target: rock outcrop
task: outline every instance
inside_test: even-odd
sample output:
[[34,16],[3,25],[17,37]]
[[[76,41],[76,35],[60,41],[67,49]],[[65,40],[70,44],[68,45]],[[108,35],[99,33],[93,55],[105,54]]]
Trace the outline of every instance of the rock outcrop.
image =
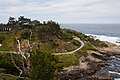
[[84,57],[86,56],[81,56],[79,59],[79,65],[77,66],[72,66],[70,69],[70,67],[65,70],[57,75],[58,78],[59,76],[60,80],[69,80],[69,79],[73,80],[80,77],[87,76],[88,78],[88,80],[111,80],[111,74],[107,73],[104,73],[97,76],[90,76],[100,69],[105,66],[109,66],[110,65],[106,63],[106,61],[111,59],[110,56],[120,55],[120,47],[119,47],[115,45],[109,44],[109,47],[100,48],[96,48],[98,49],[98,51],[94,51],[90,50],[87,51],[88,55],[89,56]]

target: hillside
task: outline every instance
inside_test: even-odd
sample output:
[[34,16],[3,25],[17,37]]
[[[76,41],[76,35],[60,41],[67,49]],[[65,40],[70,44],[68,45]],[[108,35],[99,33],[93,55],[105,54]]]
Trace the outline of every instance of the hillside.
[[[43,68],[43,73],[44,72],[46,71],[50,73],[49,74],[53,71],[49,78],[53,77],[53,74],[57,74],[63,70],[65,68],[75,65],[79,65],[79,58],[83,56],[88,56],[88,50],[97,51],[98,51],[98,48],[107,47],[108,47],[106,43],[99,40],[96,40],[90,36],[86,36],[86,35],[76,31],[68,29],[61,29],[59,24],[53,21],[49,21],[41,23],[37,20],[33,20],[26,18],[23,17],[25,16],[20,16],[17,21],[15,18],[10,17],[7,24],[0,24],[0,45],[1,43],[0,50],[0,73],[1,73],[0,77],[1,79],[10,80],[8,79],[12,80],[16,79],[19,74],[19,73],[21,69],[23,73],[18,77],[20,78],[25,77],[32,78],[30,79],[34,78],[32,72],[36,73],[35,74],[39,73],[39,68]],[[82,45],[79,40],[75,40],[74,37],[76,37],[80,39],[84,44],[84,46],[77,51],[72,54],[68,54],[56,56],[52,53],[60,54],[58,53],[65,53],[73,51],[77,49]],[[44,74],[41,78],[46,75],[48,75],[48,73],[44,73]],[[24,71],[24,67],[27,71],[28,69],[28,73]],[[41,75],[37,75],[36,79]],[[18,68],[14,65],[16,64],[19,68]],[[39,64],[41,66],[35,66]],[[44,69],[44,66],[48,66],[49,67],[45,67]],[[16,52],[17,53],[12,53],[12,52]],[[52,70],[51,72],[48,70]],[[36,62],[37,60],[38,62],[38,63]],[[14,73],[13,71],[14,69]]]

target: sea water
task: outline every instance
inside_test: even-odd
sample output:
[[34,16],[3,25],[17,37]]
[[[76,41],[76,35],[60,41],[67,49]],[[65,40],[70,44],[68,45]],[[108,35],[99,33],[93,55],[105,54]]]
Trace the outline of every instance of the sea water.
[[113,80],[120,80],[120,57],[118,57],[112,56],[112,59],[108,61],[107,61],[109,65],[110,63],[110,66],[103,67],[103,68],[98,71],[97,71],[95,75],[97,75],[101,73],[107,72],[112,74],[112,76]]
[[[96,39],[100,39],[102,41],[107,41],[115,44],[119,46],[120,46],[120,24],[61,24],[62,29],[63,28],[72,29],[83,33],[87,35],[91,35],[95,37]],[[112,75],[113,80],[120,80],[120,56],[117,57],[113,56],[112,55],[112,60],[109,60],[108,63],[109,64],[112,66],[108,66],[104,67],[98,71],[97,70],[96,75],[100,73],[107,72],[111,73]]]
[[100,39],[102,41],[108,41],[115,44],[120,45],[119,41],[120,43],[120,24],[61,24],[61,27],[64,28],[72,29],[83,33],[88,35],[92,35],[97,37],[97,39]]

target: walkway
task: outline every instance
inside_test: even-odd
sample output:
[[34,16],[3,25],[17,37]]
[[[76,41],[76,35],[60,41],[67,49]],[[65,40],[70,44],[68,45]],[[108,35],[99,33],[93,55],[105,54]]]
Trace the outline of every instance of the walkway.
[[[54,53],[52,54],[59,55],[68,54],[72,54],[76,52],[82,48],[84,47],[84,42],[80,40],[81,39],[77,37],[73,39],[80,41],[79,42],[81,43],[81,46],[78,48],[74,50],[69,52],[58,53]],[[19,54],[18,52],[10,51],[0,51],[0,52],[5,53],[6,53]]]
[[68,54],[72,54],[76,52],[82,48],[84,47],[84,42],[80,40],[81,39],[77,37],[73,39],[80,41],[79,42],[81,43],[81,46],[75,50],[69,52],[59,53],[54,53],[52,54],[59,55]]

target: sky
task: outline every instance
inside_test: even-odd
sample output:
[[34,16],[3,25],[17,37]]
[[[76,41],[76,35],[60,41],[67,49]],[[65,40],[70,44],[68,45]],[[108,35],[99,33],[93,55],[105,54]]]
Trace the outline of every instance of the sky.
[[13,17],[18,18],[20,16],[24,16],[33,19],[42,21],[53,20],[60,23],[120,23],[120,0],[0,0],[0,23],[6,23],[8,19],[10,16]]

